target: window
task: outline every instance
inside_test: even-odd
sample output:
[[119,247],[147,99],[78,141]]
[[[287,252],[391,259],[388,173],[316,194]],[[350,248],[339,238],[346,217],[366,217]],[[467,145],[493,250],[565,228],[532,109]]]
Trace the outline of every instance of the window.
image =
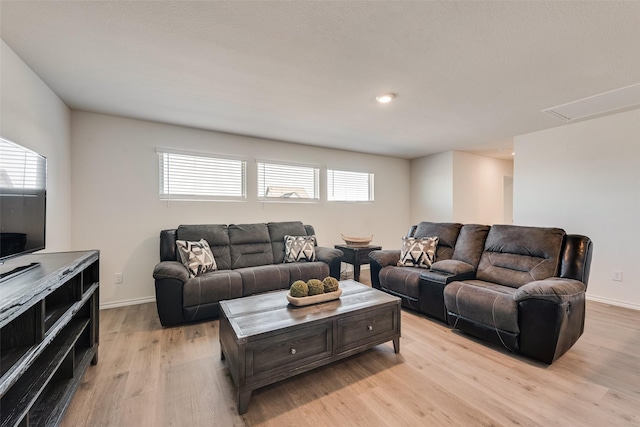
[[369,173],[335,170],[327,169],[327,200],[332,201],[357,201],[372,202],[374,199],[374,190],[373,186],[374,180],[374,175]]
[[42,157],[7,140],[0,138],[0,188],[7,189],[18,189],[26,191],[31,190],[40,190],[46,187],[45,161]]
[[311,166],[302,166],[298,165],[257,162],[258,174],[258,198],[263,199],[312,200],[318,200],[318,181],[319,169]]
[[238,159],[216,157],[203,154],[193,154],[189,153],[158,150],[159,159],[160,199],[205,200],[246,200],[246,162]]

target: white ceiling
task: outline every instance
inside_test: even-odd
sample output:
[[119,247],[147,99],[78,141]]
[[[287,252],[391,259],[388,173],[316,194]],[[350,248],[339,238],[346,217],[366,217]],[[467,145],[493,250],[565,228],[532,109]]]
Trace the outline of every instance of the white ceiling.
[[[453,1],[396,2],[262,2],[106,1],[70,2],[54,1],[1,1],[0,36],[70,108],[320,146],[408,158],[413,158],[448,150],[473,150],[478,153],[510,155],[513,136],[563,124],[540,110],[585,97],[640,82],[640,1],[509,2]],[[375,95],[393,91],[398,97],[389,105],[376,104]]]

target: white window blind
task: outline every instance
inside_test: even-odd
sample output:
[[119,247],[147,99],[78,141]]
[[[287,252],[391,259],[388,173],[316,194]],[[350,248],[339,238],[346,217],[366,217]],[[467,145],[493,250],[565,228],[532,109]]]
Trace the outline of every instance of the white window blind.
[[296,199],[311,200],[318,200],[318,181],[319,169],[314,167],[288,164],[271,163],[257,162],[258,184],[258,197],[261,199],[283,199],[292,200]]
[[20,147],[4,139],[0,139],[0,188],[11,189],[33,190],[44,189],[46,185],[46,176],[43,172],[45,167],[41,163],[45,160],[36,154]]
[[357,201],[372,202],[374,199],[374,190],[373,186],[374,180],[374,175],[370,173],[356,172],[327,169],[327,199],[330,201]]
[[246,162],[242,160],[210,156],[203,154],[195,154],[158,150],[159,159],[160,199],[205,200],[246,200]]

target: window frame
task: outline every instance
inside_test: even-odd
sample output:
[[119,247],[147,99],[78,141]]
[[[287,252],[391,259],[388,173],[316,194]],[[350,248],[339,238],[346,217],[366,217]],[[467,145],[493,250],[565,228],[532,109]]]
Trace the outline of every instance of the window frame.
[[[155,149],[158,157],[158,171],[159,187],[158,191],[159,199],[165,201],[241,201],[243,202],[247,200],[247,160],[243,158],[209,153],[170,149],[159,148]],[[240,172],[240,178],[239,187],[240,195],[207,194],[191,193],[167,193],[165,190],[165,177],[164,154],[171,156],[172,155],[193,157],[197,159],[210,159],[231,162],[239,162]],[[221,173],[221,170],[214,171],[212,167],[213,172]]]

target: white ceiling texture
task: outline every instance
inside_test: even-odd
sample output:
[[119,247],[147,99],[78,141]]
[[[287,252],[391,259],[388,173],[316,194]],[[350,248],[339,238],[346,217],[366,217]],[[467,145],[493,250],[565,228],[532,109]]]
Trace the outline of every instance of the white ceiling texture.
[[[308,2],[244,1],[210,2],[169,1],[2,1],[0,7],[0,36],[70,108],[292,142],[407,158],[413,158],[449,150],[469,150],[491,154],[505,147],[510,155],[513,136],[562,125],[561,121],[540,110],[640,82],[640,1],[415,1],[318,1]],[[387,92],[398,94],[394,102],[384,105],[375,102],[376,95]]]

